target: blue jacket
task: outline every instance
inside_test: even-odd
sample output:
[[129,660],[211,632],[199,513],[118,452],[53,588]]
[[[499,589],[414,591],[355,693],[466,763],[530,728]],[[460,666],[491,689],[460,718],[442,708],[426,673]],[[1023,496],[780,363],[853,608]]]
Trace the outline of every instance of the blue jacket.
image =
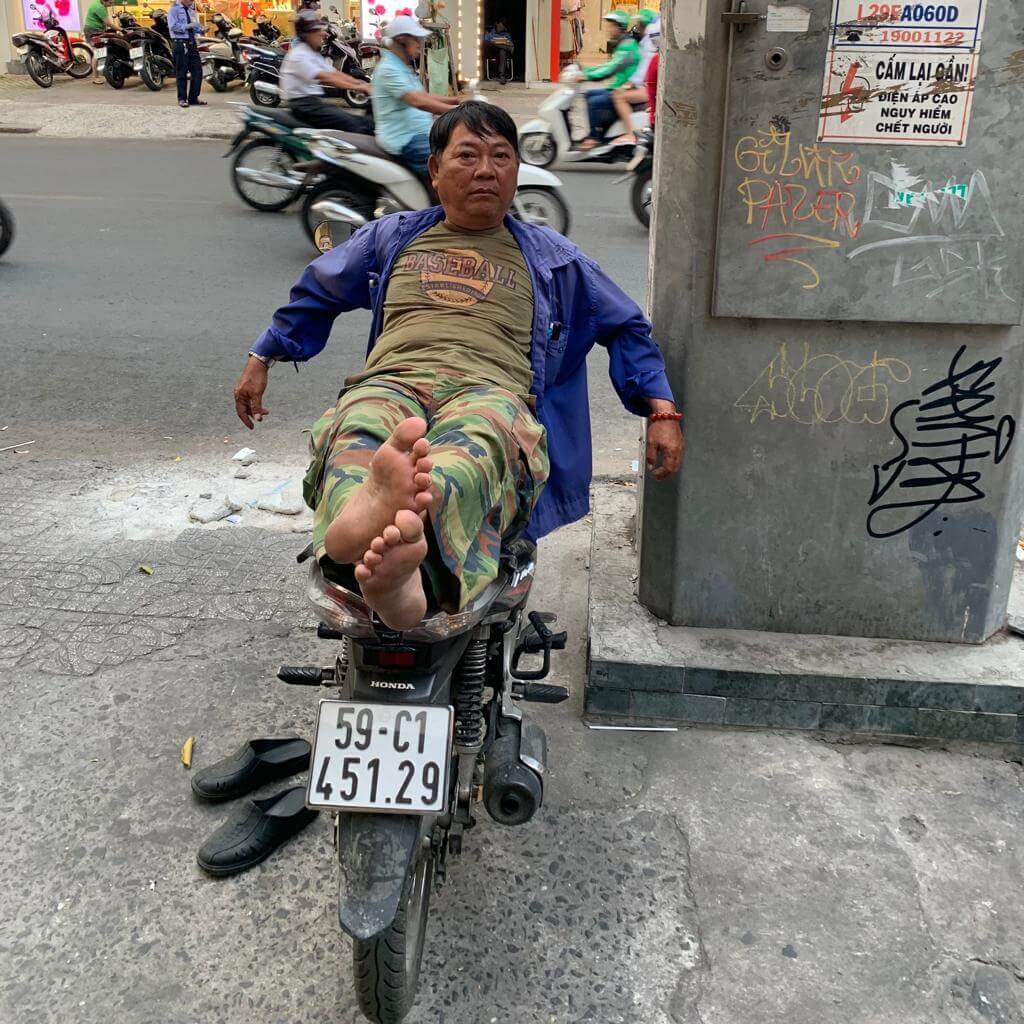
[[[585,359],[595,343],[608,348],[610,378],[623,405],[638,416],[649,412],[645,398],[672,400],[662,355],[650,334],[650,325],[637,305],[570,241],[555,232],[507,217],[505,223],[520,247],[532,279],[534,306],[531,360],[538,418],[547,430],[551,468],[549,479],[527,531],[534,540],[585,515],[589,509],[592,451]],[[343,245],[328,252],[309,265],[291,291],[289,303],[279,309],[251,350],[259,355],[290,361],[308,360],[324,348],[337,315],[359,307],[374,311],[367,351],[371,350],[382,326],[386,285],[396,258],[413,239],[443,219],[441,207],[393,215],[365,224]]]

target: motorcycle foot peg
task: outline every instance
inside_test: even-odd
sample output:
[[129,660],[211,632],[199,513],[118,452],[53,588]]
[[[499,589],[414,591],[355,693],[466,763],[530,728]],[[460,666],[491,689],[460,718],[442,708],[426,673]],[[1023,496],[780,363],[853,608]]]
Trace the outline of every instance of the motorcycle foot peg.
[[290,685],[313,686],[330,685],[334,680],[335,673],[333,666],[326,667],[312,666],[281,666],[277,674],[279,680]]
[[511,826],[523,824],[532,818],[541,805],[543,796],[543,785],[541,777],[537,770],[524,764],[521,758],[522,745],[520,728],[517,724],[509,732],[495,740],[487,754],[483,787],[485,807],[492,818],[500,824]]
[[517,683],[512,686],[512,696],[528,702],[533,702],[555,704],[563,702],[571,697],[570,690],[566,687],[554,685],[535,683]]
[[344,640],[346,635],[342,632],[332,628],[321,622],[317,627],[317,637],[326,640]]

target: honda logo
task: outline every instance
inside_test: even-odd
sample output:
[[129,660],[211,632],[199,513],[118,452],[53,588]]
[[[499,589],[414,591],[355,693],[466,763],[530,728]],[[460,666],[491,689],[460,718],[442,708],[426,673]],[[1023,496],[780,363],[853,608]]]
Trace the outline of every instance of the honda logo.
[[411,690],[415,689],[414,683],[399,681],[374,679],[370,681],[370,685],[375,688],[395,690]]

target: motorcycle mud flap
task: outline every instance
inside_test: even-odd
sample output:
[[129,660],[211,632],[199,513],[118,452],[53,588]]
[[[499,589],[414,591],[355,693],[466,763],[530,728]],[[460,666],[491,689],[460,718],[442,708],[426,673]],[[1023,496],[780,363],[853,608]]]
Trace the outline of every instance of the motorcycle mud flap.
[[427,821],[423,816],[406,816],[369,813],[345,813],[338,817],[338,854],[340,865],[338,914],[342,930],[353,938],[368,940],[390,926],[395,918],[406,879],[426,833]]

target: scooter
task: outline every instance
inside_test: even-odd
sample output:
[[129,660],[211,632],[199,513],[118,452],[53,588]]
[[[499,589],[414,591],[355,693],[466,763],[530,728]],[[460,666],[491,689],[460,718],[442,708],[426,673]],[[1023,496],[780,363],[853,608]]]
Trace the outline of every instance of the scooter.
[[[581,87],[582,73],[577,65],[569,65],[563,70],[560,81],[565,87],[550,94],[538,109],[538,117],[530,121],[520,129],[519,138],[520,157],[523,162],[538,167],[547,167],[556,161],[606,163],[625,162],[631,158],[635,143],[606,143],[587,150],[580,149],[573,143],[570,119],[570,111]],[[635,105],[631,120],[633,132],[644,131],[650,123],[645,103]],[[625,133],[626,129],[621,121],[617,121],[608,129],[607,138],[611,140]]]
[[204,77],[216,92],[224,92],[231,81],[244,81],[247,76],[247,66],[240,56],[240,46],[243,36],[242,29],[235,27],[221,12],[216,12],[210,17],[214,28],[213,35],[201,37],[197,42],[201,55]]
[[[345,42],[335,26],[327,23],[324,42],[321,53],[330,60],[336,69],[360,81],[369,82],[371,78],[370,74],[364,69],[354,48]],[[351,108],[364,109],[369,106],[371,99],[369,94],[349,89],[339,90],[342,98]]]
[[147,60],[148,50],[146,32],[129,12],[122,11],[116,15],[117,28],[107,30],[96,37],[95,55],[97,71],[101,72],[109,85],[116,90],[123,88],[125,81],[137,73],[151,90],[156,91],[162,88],[165,71],[159,65]]
[[140,41],[143,49],[141,61],[137,58],[133,62],[133,68],[139,75],[145,85],[152,91],[160,91],[167,77],[174,77],[174,57],[166,11],[160,10],[152,10],[147,7],[142,11],[153,20],[153,26],[149,28],[139,26],[129,31],[129,38],[137,46]]
[[12,37],[12,44],[21,56],[30,77],[40,88],[48,88],[53,85],[54,73],[65,73],[75,79],[85,79],[91,72],[93,53],[92,48],[77,37],[71,38],[52,10],[48,8],[44,14],[34,4],[30,6],[39,29],[17,34]]
[[[399,211],[425,209],[434,204],[423,182],[397,158],[383,150],[371,136],[299,127],[293,134],[308,139],[314,159],[312,165],[299,168],[305,175],[319,178],[307,191],[301,214],[304,228],[315,249],[321,254],[341,243],[366,222]],[[560,180],[548,171],[520,164],[518,186],[511,213],[523,221],[546,226],[563,235],[568,233],[570,222],[569,208],[562,197]]]
[[[475,823],[480,802],[497,825],[512,827],[527,824],[542,806],[547,779],[547,739],[541,727],[524,717],[523,703],[561,703],[571,696],[567,687],[542,683],[550,670],[552,652],[565,649],[567,635],[550,630],[553,615],[526,610],[536,565],[536,546],[522,538],[503,544],[498,577],[476,600],[457,614],[435,613],[403,633],[387,629],[362,601],[350,566],[336,566],[328,580],[309,546],[298,558],[311,563],[308,597],[320,621],[317,638],[337,644],[330,665],[282,666],[277,677],[286,684],[336,689],[320,700],[305,805],[334,815],[334,843],[339,872],[337,921],[352,941],[353,984],[362,1014],[376,1024],[396,1024],[408,1014],[416,997],[432,891],[441,886]],[[526,656],[540,659],[539,667],[526,667]]]
[[249,43],[241,43],[239,47],[241,58],[247,68],[247,78],[251,100],[256,106],[275,107],[280,104],[280,69],[284,54],[283,49],[273,45]]
[[255,19],[255,25],[252,36],[248,37],[243,36],[242,41],[252,40],[262,44],[273,44],[277,42],[281,36],[281,31],[270,20],[265,14],[258,14]]
[[[341,23],[340,34],[341,40],[354,50],[362,67],[371,77],[381,56],[381,46],[376,40],[363,38],[355,21],[348,20]],[[334,14],[341,17],[337,7],[332,5],[329,9]]]

